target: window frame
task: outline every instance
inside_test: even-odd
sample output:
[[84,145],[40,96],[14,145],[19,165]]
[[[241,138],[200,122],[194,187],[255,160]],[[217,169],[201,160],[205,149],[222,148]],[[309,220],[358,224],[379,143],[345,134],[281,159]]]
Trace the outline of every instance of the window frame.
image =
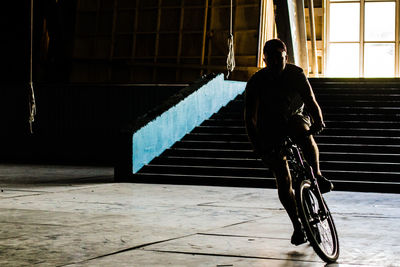
[[[399,8],[400,0],[335,0],[327,0],[326,11],[326,22],[325,26],[326,36],[326,41],[325,46],[326,48],[324,57],[326,58],[324,67],[327,71],[328,61],[328,57],[330,46],[330,44],[337,43],[358,43],[359,47],[359,73],[358,77],[365,77],[365,68],[364,64],[365,48],[365,44],[373,43],[394,44],[395,48],[394,73],[394,77],[399,77],[400,75],[399,60],[400,62],[399,55],[400,47],[399,38],[399,31],[400,17],[399,19],[400,12]],[[395,41],[365,41],[365,3],[370,3],[373,2],[395,2]],[[344,3],[360,3],[360,20],[359,41],[330,41],[330,7],[331,3],[337,4]]]

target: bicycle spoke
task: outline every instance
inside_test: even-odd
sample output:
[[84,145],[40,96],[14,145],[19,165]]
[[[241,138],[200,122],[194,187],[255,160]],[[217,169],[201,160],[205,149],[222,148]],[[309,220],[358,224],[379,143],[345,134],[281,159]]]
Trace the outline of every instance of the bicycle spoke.
[[328,208],[321,197],[320,193],[314,191],[312,185],[309,181],[306,181],[302,184],[299,196],[300,204],[299,208],[301,211],[302,221],[307,233],[308,238],[311,244],[320,257],[326,261],[331,262],[336,260],[338,256],[338,244],[336,231]]
[[326,221],[320,223],[319,231],[321,236],[322,236],[321,243],[324,248],[324,250],[330,254],[332,254],[332,253],[334,249],[333,242],[332,238],[331,233],[327,220],[324,220]]

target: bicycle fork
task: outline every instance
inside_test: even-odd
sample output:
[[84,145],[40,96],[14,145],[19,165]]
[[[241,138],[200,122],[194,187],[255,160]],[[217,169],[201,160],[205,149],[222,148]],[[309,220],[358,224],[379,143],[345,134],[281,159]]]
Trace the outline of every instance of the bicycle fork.
[[[311,190],[316,194],[318,194],[317,199],[319,208],[318,212],[318,216],[320,221],[324,221],[328,216],[329,214],[329,210],[323,200],[322,196],[317,180],[315,176],[312,168],[308,163],[304,161],[304,156],[302,156],[301,152],[298,148],[296,144],[295,147],[295,151],[291,150],[295,158],[294,160],[297,160],[303,168],[305,172],[304,176],[308,178],[311,184]],[[297,183],[302,181],[296,181]]]

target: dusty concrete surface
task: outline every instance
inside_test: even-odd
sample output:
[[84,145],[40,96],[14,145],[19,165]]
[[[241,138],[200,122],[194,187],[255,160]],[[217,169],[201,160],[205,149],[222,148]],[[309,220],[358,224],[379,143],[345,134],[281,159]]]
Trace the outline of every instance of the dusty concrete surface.
[[[0,165],[0,266],[217,266],[325,266],[309,245],[292,246],[289,239],[292,232],[290,222],[280,204],[275,190],[265,189],[127,183],[113,183],[111,167]],[[325,195],[333,214],[340,237],[341,253],[338,263],[329,266],[400,266],[400,195],[392,194],[333,192]]]

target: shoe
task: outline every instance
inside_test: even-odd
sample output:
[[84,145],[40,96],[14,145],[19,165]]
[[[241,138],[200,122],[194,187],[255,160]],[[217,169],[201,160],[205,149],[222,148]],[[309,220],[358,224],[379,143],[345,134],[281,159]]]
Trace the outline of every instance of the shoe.
[[292,244],[297,246],[302,244],[306,242],[307,242],[307,240],[304,234],[303,230],[295,230],[293,233],[291,238],[291,242]]
[[332,190],[333,190],[334,186],[331,181],[328,180],[328,179],[321,175],[317,175],[316,177],[320,190],[322,194],[329,192]]

